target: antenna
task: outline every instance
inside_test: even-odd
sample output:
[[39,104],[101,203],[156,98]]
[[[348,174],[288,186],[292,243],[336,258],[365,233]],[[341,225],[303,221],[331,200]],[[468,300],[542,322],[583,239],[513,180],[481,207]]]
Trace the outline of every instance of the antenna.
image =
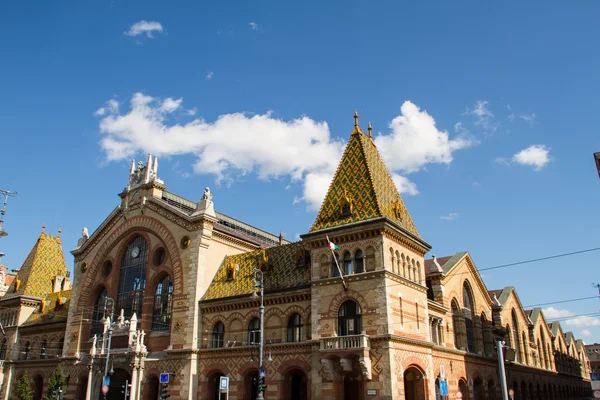
[[0,211],[0,238],[8,235],[8,233],[4,230],[3,225],[3,219],[6,212],[6,206],[8,198],[9,197],[17,195],[17,192],[13,192],[9,190],[0,189],[0,195],[4,196],[3,207]]

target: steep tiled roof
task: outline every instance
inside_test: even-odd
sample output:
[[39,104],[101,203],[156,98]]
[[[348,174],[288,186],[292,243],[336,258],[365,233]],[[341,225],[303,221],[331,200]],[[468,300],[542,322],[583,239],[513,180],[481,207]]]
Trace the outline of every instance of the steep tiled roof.
[[[351,136],[317,217],[310,231],[312,232],[327,228],[339,226],[380,217],[385,217],[399,225],[414,235],[420,237],[409,213],[372,139],[356,126]],[[341,216],[341,208],[349,199],[353,210],[345,217]]]
[[[302,257],[306,260],[310,253],[300,242],[225,257],[202,300],[212,300],[252,294],[254,285],[254,268],[257,264],[257,258],[267,258],[266,265],[266,271],[264,275],[265,293],[270,292],[298,288],[307,286],[310,280],[310,262],[299,263],[297,258]],[[234,273],[233,279],[228,279],[228,269],[232,269]]]
[[71,296],[71,289],[59,292],[49,293],[46,297],[43,304],[43,310],[34,312],[23,325],[24,326],[38,325],[42,324],[67,321],[69,307]]
[[58,275],[63,276],[67,275],[67,269],[61,244],[60,238],[49,235],[42,232],[40,236],[10,286],[4,298],[9,298],[24,295],[45,298],[46,294],[53,292],[53,278]]

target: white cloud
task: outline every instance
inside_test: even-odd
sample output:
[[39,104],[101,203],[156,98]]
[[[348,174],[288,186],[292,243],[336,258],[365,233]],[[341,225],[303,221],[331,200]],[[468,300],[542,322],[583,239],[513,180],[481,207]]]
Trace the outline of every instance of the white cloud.
[[555,319],[560,318],[569,317],[574,315],[574,313],[568,310],[565,310],[557,309],[553,307],[548,307],[550,308],[544,308],[543,311],[544,315],[546,319]]
[[440,216],[441,221],[442,220],[451,221],[455,220],[459,217],[459,213],[455,212],[452,212],[447,215],[443,216]]
[[582,316],[578,317],[566,320],[565,323],[567,325],[577,327],[600,326],[600,319],[595,317],[589,316]]
[[187,109],[186,114],[190,116],[194,116],[197,112],[197,109],[195,108],[193,108],[188,110]]
[[581,336],[583,336],[588,337],[592,335],[591,331],[587,330],[589,329],[585,329],[580,332]]
[[[320,122],[305,116],[290,120],[276,119],[270,111],[263,114],[237,113],[224,114],[211,122],[198,118],[186,123],[170,120],[177,115],[176,111],[183,108],[181,99],[167,98],[163,100],[135,92],[131,99],[129,112],[119,114],[118,109],[102,114],[99,126],[102,135],[100,143],[108,161],[130,159],[140,152],[168,156],[191,154],[197,158],[192,167],[195,173],[214,174],[217,182],[229,184],[239,175],[254,173],[260,179],[265,180],[289,177],[292,184],[300,184],[303,194],[295,199],[295,203],[303,201],[313,210],[318,210],[328,189],[347,141],[333,138],[326,122]],[[432,117],[407,100],[401,107],[401,115],[394,118],[390,125],[391,132],[375,139],[400,193],[411,195],[419,194],[415,184],[403,175],[420,170],[428,163],[442,163],[448,165],[452,162],[454,151],[474,145],[476,141],[460,135],[452,139],[447,132],[438,130]],[[188,116],[196,113],[196,108],[184,111]]]
[[522,115],[518,118],[520,118],[528,122],[532,122],[533,123],[536,117],[536,115],[537,114],[533,113],[530,115]]
[[97,110],[94,114],[96,116],[102,116],[109,113],[117,113],[119,109],[119,105],[118,101],[117,101],[113,99],[107,101],[105,107],[102,107]]
[[478,182],[473,182],[472,185],[472,187],[477,188],[481,188],[482,186],[483,185]]
[[532,145],[527,148],[522,150],[517,153],[512,157],[512,161],[524,165],[533,166],[536,171],[540,170],[547,165],[550,160],[549,153],[549,149],[544,145]]
[[474,105],[472,109],[467,108],[463,115],[469,115],[473,117],[475,121],[475,125],[483,129],[488,133],[492,133],[496,131],[498,127],[498,123],[495,119],[495,117],[491,110],[488,107],[488,100],[477,100]]
[[205,75],[205,79],[208,80],[212,79],[212,78],[214,74],[214,73],[215,72],[211,71],[209,72]]
[[257,31],[261,29],[261,28],[257,23],[252,21],[253,22],[249,22],[249,27],[250,25],[251,29]]
[[465,135],[459,135],[451,139],[448,132],[438,130],[434,118],[425,111],[421,111],[419,107],[409,101],[405,101],[401,107],[401,114],[393,119],[389,126],[392,132],[388,135],[380,135],[376,137],[375,142],[382,156],[391,170],[398,170],[408,173],[416,172],[429,163],[441,163],[449,165],[453,160],[453,151],[470,147],[478,143],[472,138]]
[[142,20],[137,22],[130,27],[128,31],[125,32],[126,35],[131,36],[136,36],[144,34],[149,38],[153,38],[153,32],[163,33],[163,27],[161,23],[156,21],[148,21]]

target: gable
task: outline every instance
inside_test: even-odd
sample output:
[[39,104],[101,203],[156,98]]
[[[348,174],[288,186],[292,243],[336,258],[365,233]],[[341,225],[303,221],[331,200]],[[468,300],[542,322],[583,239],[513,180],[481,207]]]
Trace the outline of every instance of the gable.
[[[443,279],[444,290],[449,295],[457,298],[461,305],[464,305],[463,286],[467,281],[475,301],[475,307],[479,316],[483,310],[489,320],[492,318],[491,312],[492,300],[487,290],[468,253],[456,253],[461,256],[458,261],[453,263],[448,272]],[[442,267],[445,271],[447,263]],[[448,298],[450,303],[453,298]]]

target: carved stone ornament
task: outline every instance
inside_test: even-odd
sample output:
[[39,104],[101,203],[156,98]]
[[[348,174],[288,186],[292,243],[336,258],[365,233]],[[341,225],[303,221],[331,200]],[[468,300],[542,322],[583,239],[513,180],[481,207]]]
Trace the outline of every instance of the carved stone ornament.
[[183,325],[181,321],[182,320],[178,320],[175,325],[175,329],[176,331],[180,331]]
[[392,210],[394,214],[394,215],[398,220],[402,222],[403,218],[403,208],[399,200],[400,199],[395,199],[392,205]]
[[81,265],[81,272],[84,273],[88,270],[89,266],[88,262],[83,262]]
[[264,249],[262,249],[257,256],[257,259],[258,267],[261,271],[265,272],[267,269],[269,265],[269,259]]
[[340,214],[340,217],[346,217],[351,215],[353,211],[353,199],[351,195],[348,191],[347,188],[344,188],[344,194],[341,200],[340,201],[340,206],[339,210]]
[[188,237],[190,236],[185,236],[181,238],[180,245],[182,249],[186,249],[190,246],[191,242],[191,239]]
[[206,200],[211,201],[212,199],[212,195],[209,187],[206,187],[203,195],[202,200]]

